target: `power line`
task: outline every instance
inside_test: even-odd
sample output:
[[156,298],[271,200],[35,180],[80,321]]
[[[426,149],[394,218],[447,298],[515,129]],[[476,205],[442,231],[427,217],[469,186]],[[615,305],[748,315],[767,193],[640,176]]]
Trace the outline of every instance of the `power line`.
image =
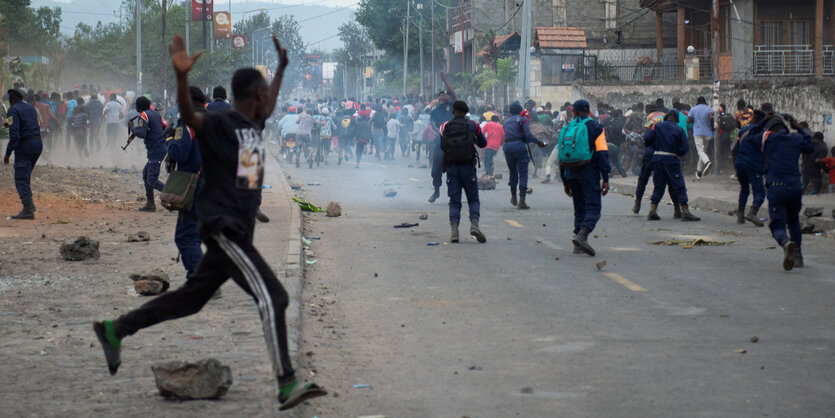
[[343,10],[354,6],[358,4],[359,3],[354,3],[354,4],[347,6],[325,13],[315,16],[297,21],[297,23],[300,23],[316,19],[325,16],[336,13]]

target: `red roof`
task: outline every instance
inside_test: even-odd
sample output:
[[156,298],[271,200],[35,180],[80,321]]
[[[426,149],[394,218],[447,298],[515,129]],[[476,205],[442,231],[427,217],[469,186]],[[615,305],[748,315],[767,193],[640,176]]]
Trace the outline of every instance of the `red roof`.
[[583,29],[574,27],[536,27],[535,45],[541,48],[574,49],[583,49],[587,48],[586,36]]

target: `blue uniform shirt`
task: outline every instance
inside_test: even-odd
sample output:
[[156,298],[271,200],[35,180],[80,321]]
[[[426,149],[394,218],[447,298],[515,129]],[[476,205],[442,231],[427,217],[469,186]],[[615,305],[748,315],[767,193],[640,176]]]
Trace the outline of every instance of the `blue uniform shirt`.
[[206,110],[209,111],[215,111],[231,109],[231,105],[223,100],[215,100],[213,101],[207,105]]
[[759,124],[750,124],[739,130],[739,135],[738,154],[734,163],[742,168],[753,170],[758,174],[764,173],[764,169],[762,147],[762,126]]
[[[682,128],[676,122],[668,121],[657,123],[645,134],[644,139],[645,146],[652,147],[655,151],[652,161],[678,160],[677,156],[685,156],[689,150],[689,145],[687,137]],[[659,154],[659,151],[665,153],[670,153],[675,155]]]
[[[5,123],[9,125],[9,142],[7,145],[5,156],[10,156],[12,152],[29,153],[40,153],[42,148],[42,144],[40,140],[29,139],[32,137],[40,137],[40,128],[36,110],[32,104],[21,101],[10,107],[7,113]],[[25,142],[21,143],[22,140],[26,140]]]
[[514,115],[504,120],[503,127],[505,134],[505,142],[502,149],[507,152],[526,150],[526,143],[536,143],[540,141],[530,132],[530,125],[529,120],[518,115]]
[[438,130],[442,124],[452,119],[453,118],[452,109],[452,102],[448,102],[443,104],[439,104],[431,111],[430,116],[430,124]]
[[781,183],[789,187],[796,188],[802,188],[801,178],[798,166],[800,153],[809,154],[814,153],[814,146],[808,133],[802,130],[793,134],[786,131],[775,133],[767,132],[763,134],[762,149],[767,164],[766,179],[766,185],[777,183]]
[[[564,181],[571,179],[586,179],[592,181],[598,181],[602,175],[603,182],[608,182],[611,169],[609,162],[608,151],[608,146],[603,127],[595,120],[588,118],[584,123],[586,124],[589,138],[590,147],[593,151],[592,159],[590,164],[580,169],[572,169],[561,167],[561,175]],[[567,126],[562,128],[567,129]]]
[[169,157],[177,162],[177,170],[195,173],[199,171],[202,165],[202,160],[198,143],[195,137],[193,130],[186,125],[182,120],[178,120],[173,139],[167,141],[167,148]]
[[139,117],[136,121],[132,133],[138,137],[143,138],[147,151],[147,158],[150,160],[162,160],[166,153],[167,149],[164,138],[163,133],[165,127],[161,116],[154,110],[149,109],[140,113]]

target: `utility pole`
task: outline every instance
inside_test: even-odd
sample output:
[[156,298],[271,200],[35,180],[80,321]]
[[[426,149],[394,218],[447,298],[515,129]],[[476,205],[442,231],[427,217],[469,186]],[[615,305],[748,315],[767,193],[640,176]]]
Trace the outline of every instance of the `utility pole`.
[[208,40],[207,35],[207,19],[206,21],[207,13],[207,7],[206,0],[202,0],[202,24],[203,46],[203,50],[207,50],[207,44]]
[[407,84],[408,72],[407,68],[408,64],[408,38],[409,30],[410,8],[410,0],[407,0],[407,13],[406,18],[404,22],[404,46],[403,69],[403,89],[402,93],[405,98],[407,88]]
[[523,0],[522,19],[522,28],[520,52],[519,60],[520,64],[518,72],[518,93],[520,101],[525,100],[528,95],[528,83],[530,68],[531,27],[532,4],[531,0]]
[[161,16],[162,24],[162,57],[161,64],[162,89],[163,93],[164,105],[167,106],[167,103],[165,101],[167,98],[167,62],[166,57],[167,53],[166,32],[167,27],[166,22],[167,4],[167,0],[162,0],[162,12]]
[[712,0],[712,13],[711,28],[713,33],[712,42],[713,77],[714,81],[713,92],[713,100],[714,130],[713,164],[718,164],[720,160],[720,139],[719,134],[720,108],[719,91],[720,87],[719,72],[719,56],[718,52],[720,40],[719,37],[719,0]]
[[141,41],[142,37],[141,28],[142,24],[141,15],[141,1],[137,0],[135,10],[136,16],[137,40],[136,55],[137,59],[136,63],[137,71],[137,98],[142,92],[142,45]]
[[185,37],[186,51],[187,55],[190,55],[190,46],[189,31],[191,19],[191,0],[184,0],[185,14],[185,33],[186,33]]
[[435,21],[434,8],[435,0],[430,0],[431,17],[432,31],[432,43],[431,66],[431,77],[430,82],[432,93],[433,95],[436,90],[436,71],[435,62],[436,44]]
[[422,11],[423,7],[423,3],[419,3],[416,5],[419,15],[419,54],[420,76],[420,95],[425,95],[424,84],[424,74],[423,51],[423,39],[422,34],[423,16]]

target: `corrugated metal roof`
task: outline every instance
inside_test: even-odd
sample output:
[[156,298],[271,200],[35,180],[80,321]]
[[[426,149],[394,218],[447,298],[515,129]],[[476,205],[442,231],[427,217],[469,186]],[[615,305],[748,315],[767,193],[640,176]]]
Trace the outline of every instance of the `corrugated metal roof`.
[[536,27],[536,33],[535,44],[541,48],[572,49],[583,49],[587,48],[586,36],[583,29],[574,27]]

